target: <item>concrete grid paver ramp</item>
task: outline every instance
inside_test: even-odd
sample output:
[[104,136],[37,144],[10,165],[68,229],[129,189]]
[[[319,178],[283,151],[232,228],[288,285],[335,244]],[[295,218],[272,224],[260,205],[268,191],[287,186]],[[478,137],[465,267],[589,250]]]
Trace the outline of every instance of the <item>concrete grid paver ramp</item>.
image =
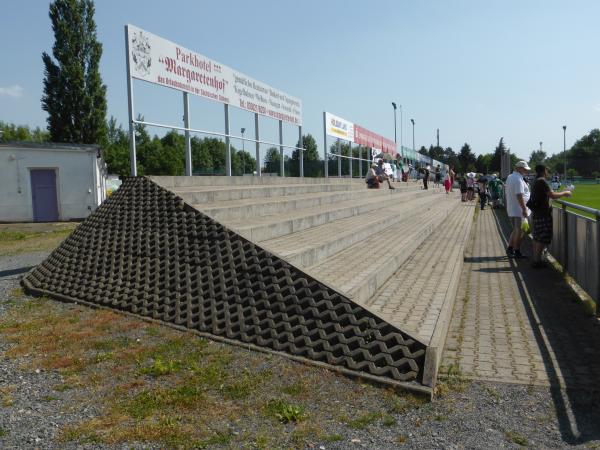
[[[591,317],[585,315],[574,294],[560,274],[550,269],[530,269],[528,260],[517,262],[508,259],[505,252],[506,238],[510,231],[505,211],[479,211],[473,235],[472,247],[467,252],[443,360],[443,366],[457,365],[465,376],[476,379],[506,382],[557,386],[565,388],[584,387],[596,389],[600,374],[600,328]],[[524,241],[524,251],[530,254],[529,241]]]
[[131,178],[43,262],[22,280],[28,292],[91,305],[112,308],[199,332],[204,335],[260,349],[281,352],[356,375],[419,388],[425,355],[425,345],[329,287],[186,204],[174,194],[145,178]]

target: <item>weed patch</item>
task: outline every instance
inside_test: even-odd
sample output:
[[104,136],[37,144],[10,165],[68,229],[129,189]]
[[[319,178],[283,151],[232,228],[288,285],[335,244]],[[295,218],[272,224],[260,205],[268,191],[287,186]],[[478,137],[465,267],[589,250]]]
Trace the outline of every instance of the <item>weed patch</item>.
[[268,415],[283,423],[298,422],[306,418],[307,416],[303,406],[290,403],[283,399],[273,399],[267,403],[266,408],[265,408]]
[[370,425],[374,423],[382,417],[382,413],[376,412],[371,412],[373,413],[368,413],[360,416],[355,419],[351,420],[346,424],[349,428],[358,429],[363,429]]
[[527,440],[524,436],[517,432],[509,431],[506,434],[507,438],[516,444],[522,447],[525,447],[529,445]]

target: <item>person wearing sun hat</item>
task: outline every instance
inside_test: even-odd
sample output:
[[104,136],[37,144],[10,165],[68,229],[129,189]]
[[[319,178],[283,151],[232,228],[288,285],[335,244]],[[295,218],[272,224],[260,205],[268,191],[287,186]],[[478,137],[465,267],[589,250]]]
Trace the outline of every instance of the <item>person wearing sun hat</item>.
[[506,251],[509,258],[521,259],[526,257],[520,252],[520,247],[523,236],[522,225],[524,220],[527,220],[531,212],[526,205],[530,197],[530,191],[529,186],[523,177],[531,170],[526,161],[518,161],[515,165],[514,171],[507,178],[505,187],[506,191],[506,210],[511,222],[513,228],[511,233]]

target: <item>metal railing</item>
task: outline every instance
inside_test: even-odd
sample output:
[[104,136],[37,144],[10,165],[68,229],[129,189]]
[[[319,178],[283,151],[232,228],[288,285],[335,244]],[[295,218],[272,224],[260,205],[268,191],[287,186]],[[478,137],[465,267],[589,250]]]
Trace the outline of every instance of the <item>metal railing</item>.
[[[560,207],[554,207],[552,213],[554,222],[552,243],[549,250],[552,255],[562,266],[564,271],[569,274],[596,303],[596,316],[600,318],[600,210],[560,200],[556,200]],[[596,220],[568,210],[568,208],[593,215]]]

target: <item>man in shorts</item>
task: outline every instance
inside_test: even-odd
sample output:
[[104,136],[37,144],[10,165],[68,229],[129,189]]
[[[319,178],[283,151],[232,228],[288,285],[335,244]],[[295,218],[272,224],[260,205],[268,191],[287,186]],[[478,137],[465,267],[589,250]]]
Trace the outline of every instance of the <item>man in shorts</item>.
[[554,192],[546,180],[548,176],[548,170],[545,165],[539,164],[535,168],[537,178],[533,184],[529,204],[532,214],[532,228],[533,244],[532,267],[537,268],[545,267],[546,263],[542,261],[542,255],[545,247],[551,243],[553,227],[552,216],[552,208],[550,200],[565,197],[571,197],[571,191],[565,191],[558,193]]
[[505,187],[506,191],[506,210],[511,222],[513,228],[511,233],[506,251],[508,257],[518,259],[527,258],[520,252],[520,247],[523,236],[522,225],[523,221],[529,217],[530,211],[526,205],[530,197],[530,189],[523,177],[531,170],[526,161],[519,161],[515,166],[514,170],[507,178]]

